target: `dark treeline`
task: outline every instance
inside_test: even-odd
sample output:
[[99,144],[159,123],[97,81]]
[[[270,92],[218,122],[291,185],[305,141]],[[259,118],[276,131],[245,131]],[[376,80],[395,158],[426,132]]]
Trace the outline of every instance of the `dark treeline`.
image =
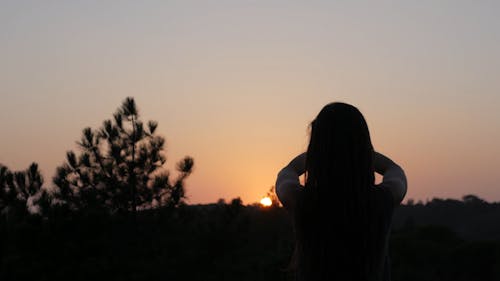
[[[267,208],[256,206],[243,206],[240,200],[236,199],[229,203],[221,202],[209,205],[183,205],[176,208],[165,207],[140,211],[135,218],[126,215],[78,212],[67,215],[54,216],[50,221],[40,216],[28,216],[21,220],[6,222],[2,216],[0,280],[85,280],[105,278],[111,280],[290,280],[291,276],[286,270],[293,248],[293,232],[286,210],[277,207]],[[393,280],[500,280],[500,239],[489,239],[494,234],[484,233],[486,239],[464,239],[446,225],[448,221],[442,216],[443,220],[430,225],[415,218],[414,222],[394,227],[390,243]],[[429,203],[422,206],[401,206],[394,216],[401,217],[403,212],[416,215],[433,210],[437,202]],[[462,202],[461,213],[471,217],[481,217],[483,213],[467,206],[467,202]],[[500,206],[483,202],[484,208],[491,208],[500,217]],[[495,225],[496,221],[482,223]]]
[[390,250],[392,257],[394,280],[500,280],[500,230],[499,226],[500,216],[500,203],[489,203],[473,195],[466,195],[463,200],[441,199],[434,199],[426,203],[413,204],[411,200],[406,204],[397,208],[394,215],[393,232],[391,239]]
[[400,206],[394,216],[393,226],[397,229],[404,227],[411,227],[415,225],[438,225],[447,227],[454,231],[460,238],[468,240],[496,240],[500,239],[500,203],[489,203],[479,197],[472,195],[466,195],[460,200],[435,198],[425,204],[421,202],[415,204],[413,200],[409,200],[408,204]]
[[[50,182],[44,181],[37,164],[33,163],[25,171],[11,171],[7,166],[0,164],[0,280],[260,280],[292,280],[292,275],[287,269],[293,250],[293,229],[286,211],[278,207],[274,194],[270,192],[275,207],[244,206],[239,199],[207,205],[189,205],[185,203],[184,182],[193,170],[194,160],[188,156],[178,163],[175,178],[165,170],[164,139],[156,134],[157,122],[142,123],[134,99],[128,97],[110,120],[105,120],[99,129],[84,128],[77,152],[67,151],[66,158]],[[479,281],[500,280],[500,204],[488,202],[469,194],[461,200],[449,200],[435,199],[424,204],[411,202],[396,209],[390,245],[393,280],[446,281]]]

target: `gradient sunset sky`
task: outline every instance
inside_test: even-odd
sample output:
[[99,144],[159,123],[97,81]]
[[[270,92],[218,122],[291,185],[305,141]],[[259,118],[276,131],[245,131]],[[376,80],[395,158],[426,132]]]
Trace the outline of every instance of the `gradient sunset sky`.
[[500,201],[500,1],[489,1],[236,1],[0,1],[0,162],[14,170],[27,168],[33,160],[39,163],[48,183],[58,166],[64,162],[66,150],[75,149],[84,126],[97,127],[112,115],[125,97],[134,96],[143,118],[157,120],[159,133],[167,139],[167,168],[171,169],[186,154],[195,158],[195,171],[186,183],[190,203],[206,203],[240,196],[245,203],[257,202],[274,183],[277,172],[293,157],[307,148],[309,123],[327,102],[344,101],[357,106],[367,118],[375,148],[391,157],[405,169],[409,182],[408,198],[425,200],[435,197],[458,198],[472,193],[490,201]]

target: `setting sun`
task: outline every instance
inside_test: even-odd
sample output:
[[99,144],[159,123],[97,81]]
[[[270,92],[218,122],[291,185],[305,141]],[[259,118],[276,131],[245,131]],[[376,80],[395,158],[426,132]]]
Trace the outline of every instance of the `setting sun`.
[[270,207],[272,205],[272,201],[269,197],[265,197],[263,198],[262,198],[260,202],[262,206],[266,207]]

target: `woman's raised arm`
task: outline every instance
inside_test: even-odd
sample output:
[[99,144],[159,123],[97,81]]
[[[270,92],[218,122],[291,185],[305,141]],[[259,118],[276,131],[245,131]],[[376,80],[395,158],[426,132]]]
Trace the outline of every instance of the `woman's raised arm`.
[[283,206],[289,209],[295,209],[296,199],[297,195],[301,187],[300,183],[299,178],[305,171],[306,153],[302,153],[296,157],[286,166],[279,172],[277,177],[276,184],[276,193]]
[[390,191],[392,195],[394,200],[394,204],[397,205],[403,200],[406,194],[407,190],[407,181],[406,176],[403,170],[400,166],[390,159],[384,155],[378,152],[374,152],[374,167],[375,171],[383,176],[382,182],[380,186]]

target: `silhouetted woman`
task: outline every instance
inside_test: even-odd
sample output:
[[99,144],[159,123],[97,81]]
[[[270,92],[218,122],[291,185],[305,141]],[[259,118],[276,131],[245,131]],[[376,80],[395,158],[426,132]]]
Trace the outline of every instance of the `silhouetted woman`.
[[[358,109],[351,105],[337,102],[326,105],[311,124],[310,141],[306,152],[298,156],[279,172],[276,184],[276,192],[281,202],[293,217],[296,240],[296,244],[292,264],[295,271],[296,280],[303,281],[335,280],[350,281],[380,280],[385,281],[391,280],[387,249],[393,208],[403,200],[407,189],[406,177],[402,168],[383,155],[374,151],[366,121]],[[374,171],[384,176],[382,183],[376,186]],[[305,173],[305,186],[300,185],[299,177]]]

